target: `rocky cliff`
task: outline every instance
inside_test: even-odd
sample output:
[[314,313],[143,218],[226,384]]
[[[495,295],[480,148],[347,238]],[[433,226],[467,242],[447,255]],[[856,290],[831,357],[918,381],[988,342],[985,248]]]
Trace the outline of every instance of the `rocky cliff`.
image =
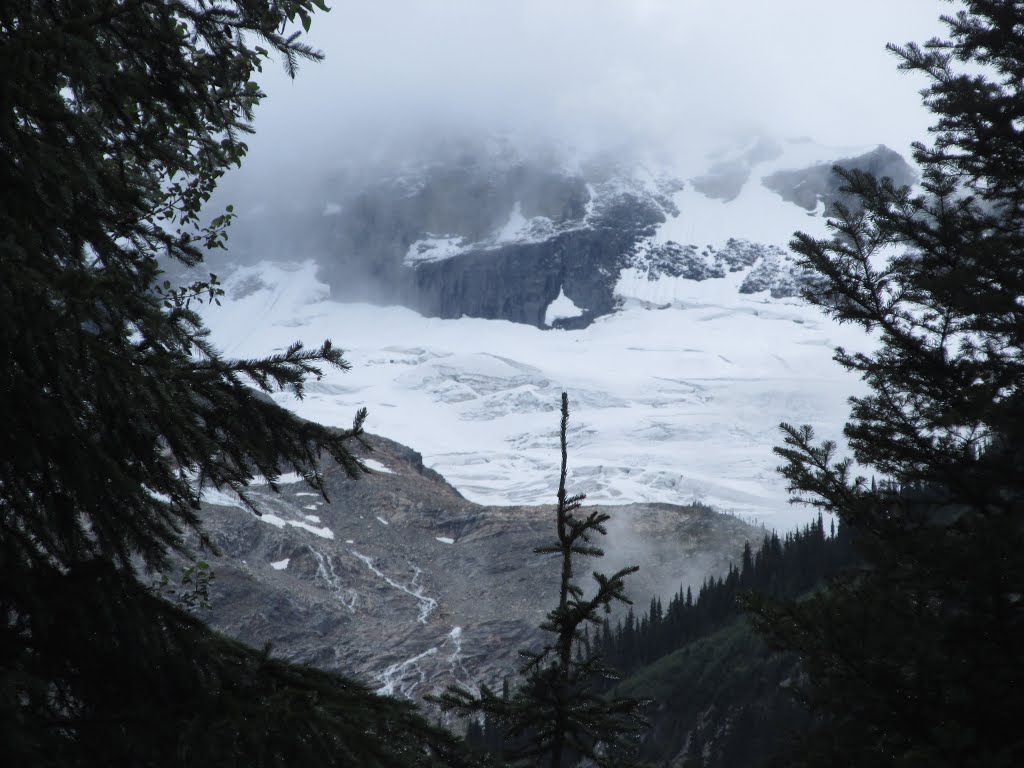
[[[538,625],[556,597],[556,562],[531,553],[554,534],[552,507],[485,507],[468,502],[439,476],[424,466],[417,452],[376,436],[368,462],[374,473],[353,481],[337,466],[325,466],[330,502],[325,502],[294,477],[283,478],[279,495],[257,485],[251,493],[264,514],[258,519],[230,494],[208,491],[204,505],[204,524],[223,555],[210,561],[216,573],[212,609],[205,618],[219,629],[257,647],[270,642],[276,655],[357,676],[386,693],[418,698],[449,683],[498,682],[516,668],[519,649],[539,642]],[[699,584],[705,575],[722,571],[737,558],[744,542],[762,534],[741,521],[701,507],[635,504],[612,508],[605,558],[585,563],[581,574],[639,562],[643,569],[629,580],[630,595],[644,608],[652,596],[673,594],[682,584]]]
[[[527,157],[504,145],[500,151],[473,145],[435,160],[367,176],[331,175],[316,185],[314,204],[245,217],[236,226],[234,251],[315,258],[336,300],[405,305],[431,317],[500,319],[542,327],[582,328],[617,307],[616,284],[623,269],[646,269],[650,280],[666,275],[702,281],[740,270],[748,273],[741,290],[752,293],[767,290],[775,298],[796,295],[804,277],[782,248],[786,242],[765,242],[748,235],[741,193],[761,184],[792,206],[819,213],[842,199],[839,179],[831,173],[833,163],[891,177],[899,184],[914,183],[914,172],[899,154],[882,146],[863,154],[805,166],[786,164],[791,150],[794,163],[804,156],[790,145],[761,138],[739,154],[712,161],[705,171],[689,179],[653,172],[646,166],[603,158],[571,162],[557,156]],[[663,237],[661,228],[678,217],[700,215],[679,206],[679,193],[686,187],[737,211],[731,233],[716,243]]]

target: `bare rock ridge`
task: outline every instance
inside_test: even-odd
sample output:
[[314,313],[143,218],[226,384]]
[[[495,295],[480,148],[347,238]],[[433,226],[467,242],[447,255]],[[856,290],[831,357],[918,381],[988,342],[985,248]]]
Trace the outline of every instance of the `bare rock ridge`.
[[[204,504],[204,524],[224,555],[211,563],[216,573],[210,622],[217,628],[252,645],[272,644],[274,655],[353,675],[385,693],[417,698],[455,681],[464,684],[497,683],[517,667],[517,651],[538,641],[538,623],[553,603],[557,576],[554,563],[531,553],[554,534],[552,507],[487,507],[471,503],[423,463],[418,453],[384,438],[370,437],[374,451],[366,457],[374,473],[352,482],[338,466],[325,466],[330,502],[326,503],[295,477],[283,477],[279,495],[257,485],[252,494],[264,515],[258,519],[227,493],[210,492]],[[632,596],[642,612],[654,595],[668,597],[685,584],[698,585],[707,574],[720,574],[738,560],[744,541],[760,538],[762,530],[707,508],[655,504],[615,506],[602,560],[582,563],[581,575],[639,562],[642,571],[628,581]]]
[[705,174],[693,178],[689,181],[697,190],[707,197],[728,202],[736,198],[750,178],[754,167],[760,163],[780,157],[783,153],[783,147],[777,142],[762,136],[749,148],[736,157],[715,161]]
[[890,177],[897,186],[914,184],[916,180],[916,174],[899,153],[881,144],[872,151],[856,157],[838,159],[833,163],[824,163],[797,170],[778,171],[761,179],[764,186],[780,195],[784,199],[812,212],[821,205],[825,211],[830,211],[836,202],[841,202],[855,210],[860,206],[856,199],[841,193],[840,189],[845,182],[833,172],[833,166],[837,165],[849,170],[861,171],[880,178]]

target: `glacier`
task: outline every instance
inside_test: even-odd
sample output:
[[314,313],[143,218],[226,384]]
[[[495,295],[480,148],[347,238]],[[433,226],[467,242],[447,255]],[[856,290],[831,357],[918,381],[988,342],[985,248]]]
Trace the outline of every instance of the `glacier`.
[[868,350],[872,342],[860,329],[837,325],[799,299],[773,299],[765,292],[743,295],[737,290],[748,269],[701,281],[664,277],[654,280],[624,269],[616,289],[622,308],[580,330],[544,330],[508,321],[428,318],[404,307],[334,302],[313,261],[296,263],[265,262],[228,271],[222,278],[228,301],[202,309],[213,343],[228,356],[250,357],[285,349],[295,339],[316,346],[327,337],[344,350],[352,371],[327,371],[321,380],[308,382],[303,400],[281,392],[274,399],[305,418],[344,428],[360,406],[370,409],[369,430],[420,450],[427,465],[441,473],[468,499],[485,504],[543,504],[554,500],[558,466],[557,411],[561,390],[570,394],[570,488],[599,503],[698,501],[781,531],[805,523],[816,512],[789,504],[772,447],[780,443],[779,422],[811,423],[822,438],[839,439],[848,413],[847,399],[861,384],[831,360],[834,346]]
[[[274,399],[306,418],[345,428],[358,407],[369,408],[368,430],[414,448],[469,500],[488,505],[544,504],[553,501],[557,484],[559,396],[567,390],[573,415],[570,433],[570,488],[596,503],[699,502],[781,531],[804,524],[818,512],[790,505],[772,448],[781,442],[780,421],[812,425],[820,438],[841,441],[850,396],[865,392],[863,384],[832,360],[835,347],[868,352],[876,342],[859,327],[840,326],[796,296],[806,275],[784,247],[798,229],[818,237],[829,235],[823,203],[796,205],[791,190],[765,185],[773,173],[820,184],[821,169],[840,158],[897,169],[908,180],[914,171],[885,146],[825,146],[806,139],[758,138],[708,154],[703,167],[669,173],[610,163],[590,179],[550,165],[506,177],[509,153],[450,169],[413,168],[399,178],[441,183],[445,227],[461,222],[465,230],[415,228],[431,217],[409,218],[409,246],[398,259],[413,271],[462,257],[459,268],[434,276],[446,289],[483,263],[473,285],[504,305],[528,294],[539,301],[539,323],[446,313],[428,317],[379,295],[376,305],[363,302],[343,266],[386,257],[359,251],[354,241],[325,239],[317,248],[291,248],[297,259],[277,258],[288,249],[275,241],[245,255],[269,259],[220,270],[226,301],[200,310],[215,345],[230,357],[254,357],[284,349],[296,339],[314,347],[327,338],[343,349],[352,371],[330,371],[307,383],[304,400],[280,392]],[[600,250],[609,237],[621,253],[559,262],[561,237],[576,231],[595,235],[580,246]],[[515,280],[529,284],[532,269],[552,269],[550,291],[516,293]],[[525,268],[506,253],[508,275],[489,269],[493,253],[523,245]],[[488,189],[494,200],[489,235],[474,201]],[[578,295],[612,298],[598,311],[568,296],[572,279]],[[334,213],[341,204],[311,195],[313,210]],[[525,179],[549,196],[527,205]],[[555,244],[544,257],[528,249],[548,238]],[[374,190],[408,199],[381,182]],[[369,460],[370,469],[387,474],[390,468]]]

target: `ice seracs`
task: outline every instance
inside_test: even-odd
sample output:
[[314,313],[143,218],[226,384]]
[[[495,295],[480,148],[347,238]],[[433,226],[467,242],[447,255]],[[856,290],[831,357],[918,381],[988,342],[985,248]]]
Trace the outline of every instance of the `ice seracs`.
[[[704,502],[784,528],[809,520],[812,513],[788,505],[784,482],[775,472],[779,422],[813,423],[822,437],[840,438],[848,410],[846,399],[860,384],[832,361],[833,346],[857,349],[869,342],[856,328],[837,326],[798,299],[772,299],[769,293],[739,294],[746,270],[699,282],[678,277],[650,281],[647,275],[623,270],[615,288],[623,302],[619,311],[583,329],[553,333],[525,325],[476,319],[443,320],[423,317],[406,308],[337,303],[326,299],[312,261],[288,270],[264,264],[266,286],[237,301],[203,310],[215,344],[249,357],[299,339],[312,346],[329,337],[344,349],[353,369],[346,373],[327,371],[321,381],[309,381],[303,401],[277,394],[278,401],[305,417],[330,425],[347,427],[357,407],[370,408],[369,429],[421,451],[426,465],[436,469],[471,500],[497,504],[550,502],[555,488],[550,461],[557,444],[550,420],[561,391],[569,390],[575,415],[573,483],[593,501]],[[282,297],[271,312],[265,310],[270,292]],[[338,328],[359,329],[349,338],[338,337]],[[238,277],[229,273],[222,278],[229,287]],[[271,288],[270,278],[287,281]]]

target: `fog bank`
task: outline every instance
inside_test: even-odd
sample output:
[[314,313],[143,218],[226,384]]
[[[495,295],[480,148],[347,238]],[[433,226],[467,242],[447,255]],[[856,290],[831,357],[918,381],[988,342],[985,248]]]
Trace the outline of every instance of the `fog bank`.
[[276,64],[268,65],[258,80],[269,96],[258,112],[244,175],[247,180],[299,175],[415,151],[443,136],[503,133],[526,145],[558,143],[589,149],[642,151],[659,160],[692,168],[712,149],[757,133],[783,137],[809,135],[822,144],[857,145],[884,143],[905,154],[910,141],[925,137],[929,120],[917,93],[924,82],[896,71],[896,58],[884,50],[885,42],[923,41],[943,29],[937,17],[953,7],[930,0],[867,0],[854,4],[786,0],[724,4],[692,0],[533,0],[462,2],[455,0],[334,1],[331,12],[315,16],[308,40],[327,54],[324,63],[304,63],[296,80],[290,81]]

